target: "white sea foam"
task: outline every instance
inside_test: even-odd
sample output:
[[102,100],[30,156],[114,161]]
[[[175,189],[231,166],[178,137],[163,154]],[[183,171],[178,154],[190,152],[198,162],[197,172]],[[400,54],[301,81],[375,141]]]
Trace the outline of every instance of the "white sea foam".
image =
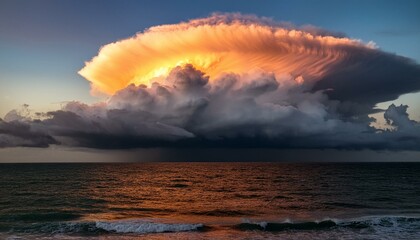
[[175,223],[160,223],[144,221],[134,220],[129,221],[113,221],[107,222],[103,221],[99,222],[96,222],[96,227],[104,230],[113,232],[122,233],[152,233],[173,232],[192,231],[197,230],[203,227],[203,224],[197,224]]
[[341,219],[333,218],[324,218],[321,220],[305,220],[307,221],[298,220],[294,221],[289,219],[285,219],[281,221],[255,221],[248,219],[242,219],[242,224],[239,224],[240,228],[251,230],[257,229],[267,231],[275,231],[275,232],[288,230],[292,229],[297,230],[327,230],[333,232],[334,229],[339,229],[354,233],[361,233],[366,234],[366,230],[372,234],[379,236],[392,236],[401,232],[405,232],[407,236],[413,236],[420,237],[419,227],[420,219],[418,215],[405,216],[391,215],[377,215],[375,216],[365,216],[354,218]]

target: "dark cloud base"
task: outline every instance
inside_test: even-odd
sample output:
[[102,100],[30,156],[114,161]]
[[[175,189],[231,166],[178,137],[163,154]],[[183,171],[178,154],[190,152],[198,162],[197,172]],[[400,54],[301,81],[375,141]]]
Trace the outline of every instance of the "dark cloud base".
[[44,132],[34,131],[30,124],[22,122],[16,121],[6,122],[0,119],[0,147],[13,147],[17,146],[26,147],[39,147],[44,148],[49,147],[50,144],[61,144],[51,136]]

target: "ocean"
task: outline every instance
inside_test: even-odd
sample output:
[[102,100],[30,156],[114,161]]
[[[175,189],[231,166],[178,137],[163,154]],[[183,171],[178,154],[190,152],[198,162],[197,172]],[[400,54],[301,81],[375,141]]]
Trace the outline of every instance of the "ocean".
[[420,239],[420,163],[240,163],[91,163],[33,164],[0,164],[0,239],[304,239]]

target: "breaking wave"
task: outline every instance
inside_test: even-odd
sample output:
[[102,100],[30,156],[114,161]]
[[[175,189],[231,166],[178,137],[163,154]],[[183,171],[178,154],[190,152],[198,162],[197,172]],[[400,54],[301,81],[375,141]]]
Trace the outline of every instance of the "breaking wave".
[[175,223],[158,223],[142,221],[117,221],[115,222],[96,222],[96,227],[110,232],[123,233],[152,233],[173,232],[194,231],[202,229],[205,226],[202,224],[197,224]]
[[5,226],[0,226],[0,231],[3,232],[27,233],[48,234],[69,234],[92,235],[99,235],[109,233],[134,233],[139,234],[154,233],[175,232],[196,231],[204,229],[204,225],[199,223],[195,224],[179,223],[164,223],[139,220],[123,220],[119,221],[96,221],[88,222],[90,221],[82,222],[84,221],[76,222],[58,222],[36,223],[20,226],[13,226],[9,227]]
[[364,217],[351,219],[329,219],[300,222],[288,220],[280,222],[255,222],[245,219],[241,223],[229,225],[222,224],[218,225],[213,222],[209,226],[202,223],[165,223],[157,221],[143,220],[138,219],[134,220],[102,221],[86,221],[54,222],[34,223],[21,226],[6,226],[0,223],[0,232],[11,234],[31,234],[52,236],[61,235],[92,236],[99,236],[109,234],[117,235],[134,234],[171,233],[196,231],[217,231],[221,229],[244,232],[250,231],[265,232],[269,232],[274,234],[291,233],[295,234],[299,233],[318,234],[318,233],[327,234],[345,233],[350,236],[367,233],[371,236],[396,236],[402,233],[411,237],[420,237],[420,217],[416,216],[368,216]]
[[349,219],[327,219],[321,220],[296,222],[289,220],[281,222],[267,222],[263,221],[259,222],[253,222],[244,218],[242,223],[236,225],[235,228],[246,231],[250,230],[273,231],[302,230],[324,230],[341,228],[354,229],[354,230],[361,229],[365,229],[369,228],[376,231],[395,231],[411,229],[420,229],[420,217],[398,216],[368,216],[364,217]]

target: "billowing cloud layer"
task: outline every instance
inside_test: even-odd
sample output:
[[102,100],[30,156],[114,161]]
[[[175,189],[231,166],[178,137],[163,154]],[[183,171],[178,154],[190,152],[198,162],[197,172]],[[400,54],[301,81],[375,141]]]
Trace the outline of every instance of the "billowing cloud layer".
[[383,52],[367,44],[312,27],[297,28],[254,17],[233,14],[229,15],[216,15],[179,24],[154,27],[131,38],[104,46],[96,57],[79,72],[91,82],[94,91],[111,94],[106,102],[90,105],[77,102],[69,102],[61,110],[32,116],[16,111],[10,112],[0,124],[0,146],[46,146],[59,143],[66,145],[99,148],[172,147],[241,147],[383,149],[420,149],[420,124],[409,119],[406,106],[390,106],[384,113],[384,117],[391,130],[376,129],[370,125],[375,120],[368,117],[376,103],[393,99],[404,93],[418,91],[420,87],[420,67],[408,59]]
[[54,138],[43,131],[39,131],[35,130],[31,123],[28,123],[17,121],[6,122],[0,119],[0,147],[14,147],[18,146],[29,147],[47,147],[51,144],[60,144]]
[[[367,117],[356,117],[351,121],[342,118],[336,110],[340,102],[330,100],[326,94],[321,91],[312,93],[294,82],[292,78],[278,80],[273,73],[256,72],[240,75],[232,74],[222,75],[211,84],[207,75],[190,65],[173,68],[165,79],[164,84],[154,83],[150,87],[143,85],[136,86],[133,84],[117,92],[105,103],[90,105],[77,102],[70,102],[61,110],[39,115],[42,120],[32,120],[14,111],[7,115],[8,122],[0,121],[0,137],[2,146],[42,146],[59,142],[65,145],[99,148],[127,148],[164,146],[171,147],[262,147],[291,148],[325,148],[418,149],[420,145],[420,128],[418,123],[408,119],[407,106],[391,106],[383,115],[393,130],[378,130],[368,125],[374,120]],[[26,140],[18,141],[9,136]]]
[[391,54],[385,53],[375,48],[373,44],[364,44],[358,40],[335,35],[313,27],[296,28],[286,24],[277,23],[271,20],[237,14],[215,14],[208,18],[192,20],[184,23],[153,27],[133,37],[103,46],[98,55],[89,62],[79,73],[91,82],[93,91],[113,94],[131,84],[144,84],[150,86],[151,83],[162,80],[172,68],[188,63],[207,74],[211,81],[216,81],[217,77],[225,73],[234,73],[239,74],[255,69],[272,73],[279,79],[291,77],[301,84],[315,85],[312,89],[319,90],[330,89],[329,96],[340,101],[350,101],[371,106],[377,103],[397,98],[400,94],[420,90],[420,67],[410,60]]

